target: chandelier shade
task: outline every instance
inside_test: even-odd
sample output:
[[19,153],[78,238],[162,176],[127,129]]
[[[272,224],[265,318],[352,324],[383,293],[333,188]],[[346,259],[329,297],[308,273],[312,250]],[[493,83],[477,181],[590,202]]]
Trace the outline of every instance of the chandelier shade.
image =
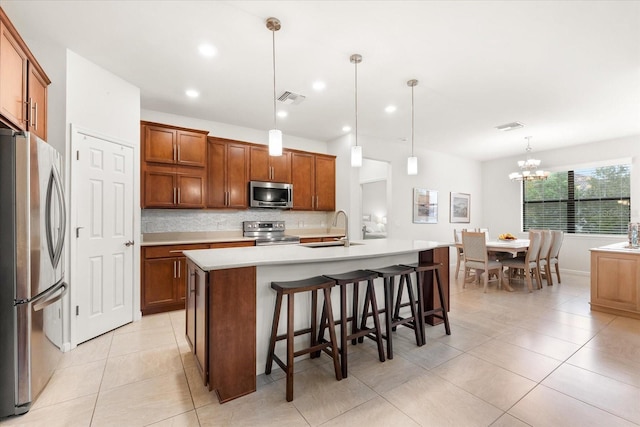
[[545,180],[549,177],[550,173],[549,171],[545,171],[539,168],[541,161],[531,157],[530,136],[525,138],[527,141],[527,146],[526,150],[527,156],[526,160],[519,160],[517,163],[521,170],[519,171],[510,173],[508,178],[514,181],[524,181]]

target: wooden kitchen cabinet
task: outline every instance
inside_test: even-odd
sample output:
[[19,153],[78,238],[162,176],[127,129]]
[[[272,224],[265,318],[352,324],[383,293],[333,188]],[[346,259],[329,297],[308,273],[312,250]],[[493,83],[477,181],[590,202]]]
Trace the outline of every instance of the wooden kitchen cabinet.
[[335,210],[335,157],[333,156],[300,152],[293,152],[291,157],[292,173],[292,182],[294,187],[293,200],[293,209],[301,210],[331,211]]
[[206,131],[191,130],[148,122],[141,122],[141,141],[144,153],[141,170],[142,176],[141,200],[144,208],[204,208],[206,204],[207,159],[206,154]]
[[[181,253],[185,250],[210,249],[255,246],[255,241],[234,241],[232,242],[221,242],[194,244],[147,246],[142,248],[141,291],[141,310],[144,315],[181,309],[185,309],[185,298],[188,305],[187,282],[189,278],[186,268],[186,257]],[[189,334],[189,323],[187,329],[187,337]]]
[[166,166],[146,165],[146,169],[143,173],[143,192],[142,197],[143,203],[143,207],[148,208],[154,207],[159,208],[204,208],[206,204],[206,170],[201,168],[179,168],[171,166]]
[[279,182],[284,183],[291,183],[291,152],[284,150],[281,156],[269,156],[268,147],[262,146],[251,146],[250,151],[250,180],[253,181]]
[[207,182],[208,192],[208,199],[207,206],[211,208],[227,208],[246,209],[248,205],[248,189],[250,157],[250,145],[236,141],[213,137],[208,137],[208,178]]
[[591,249],[591,310],[601,311],[613,314],[640,319],[640,251],[611,250],[606,248]]
[[47,89],[50,81],[2,9],[0,9],[0,120],[13,129],[30,131],[46,141],[47,135]]
[[186,258],[182,254],[182,250],[203,249],[209,249],[209,244],[199,244],[195,245],[179,245],[143,247],[142,264],[141,308],[143,315],[181,309],[185,309],[186,283]]

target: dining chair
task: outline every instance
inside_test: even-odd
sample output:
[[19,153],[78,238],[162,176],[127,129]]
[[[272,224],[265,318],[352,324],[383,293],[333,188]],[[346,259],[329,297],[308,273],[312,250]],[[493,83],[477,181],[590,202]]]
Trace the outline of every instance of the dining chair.
[[[549,263],[548,261],[553,239],[553,234],[551,230],[541,230],[541,241],[540,248],[537,259],[538,271],[540,276],[544,275],[548,285],[549,283],[549,277],[551,273]],[[538,285],[540,289],[543,283],[539,281]]]
[[561,230],[552,230],[553,237],[551,247],[549,251],[548,260],[547,262],[549,270],[549,274],[547,282],[549,286],[553,285],[553,279],[551,275],[551,265],[555,266],[556,276],[557,274],[558,283],[561,283],[561,279],[560,274],[558,258],[559,258],[559,253],[563,242],[564,232]]
[[480,275],[484,272],[483,279],[484,283],[483,290],[485,293],[487,290],[490,272],[498,271],[498,286],[500,289],[503,279],[503,267],[501,262],[496,260],[490,260],[488,254],[486,243],[486,237],[484,232],[472,232],[462,231],[462,240],[464,255],[464,263],[465,269],[474,269],[476,272],[476,281],[479,282]]
[[511,273],[511,269],[520,269],[524,270],[525,278],[529,292],[532,292],[533,288],[532,279],[534,275],[537,281],[537,286],[538,288],[541,281],[537,260],[541,244],[541,231],[529,231],[529,239],[530,243],[527,251],[524,257],[520,257],[502,260],[502,265],[510,269],[507,275],[510,284]]
[[477,232],[481,232],[485,233],[485,240],[488,241],[490,240],[489,233],[489,232],[488,228],[476,228],[475,231]]
[[[464,280],[467,280],[470,276],[470,270],[464,267],[464,252],[462,247],[456,246],[456,253],[457,257],[456,262],[455,279],[458,280],[459,271],[462,264],[464,271]],[[462,244],[462,232],[467,230],[465,229],[454,229],[454,242],[457,244]]]

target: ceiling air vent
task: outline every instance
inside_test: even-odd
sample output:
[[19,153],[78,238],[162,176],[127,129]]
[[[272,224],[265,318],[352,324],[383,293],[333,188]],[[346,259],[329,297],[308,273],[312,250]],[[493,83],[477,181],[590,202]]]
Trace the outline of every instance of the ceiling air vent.
[[513,123],[509,123],[502,125],[498,126],[495,128],[501,131],[509,131],[521,128],[525,126],[523,123],[517,122],[511,122]]
[[278,98],[279,101],[289,105],[293,104],[294,105],[300,104],[300,103],[304,101],[305,97],[305,96],[287,91],[284,91]]

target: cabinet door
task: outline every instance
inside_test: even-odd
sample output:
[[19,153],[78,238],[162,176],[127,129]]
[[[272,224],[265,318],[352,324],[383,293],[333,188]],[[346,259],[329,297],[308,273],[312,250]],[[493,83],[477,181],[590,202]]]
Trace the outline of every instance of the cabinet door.
[[146,259],[144,262],[144,280],[142,292],[142,309],[144,314],[146,309],[152,309],[157,306],[161,306],[173,303],[176,299],[176,287],[174,281],[177,275],[177,258],[161,258],[159,259]]
[[327,156],[316,155],[315,160],[315,185],[316,199],[315,210],[326,211],[331,211],[335,210],[335,158]]
[[21,48],[16,40],[4,24],[0,24],[0,113],[8,120],[21,129],[26,129],[26,118],[25,114],[26,108],[27,74],[27,57],[25,52]]
[[300,210],[313,210],[314,202],[314,156],[311,154],[293,152],[291,155],[291,166],[293,189],[293,209]]
[[205,167],[206,163],[206,135],[192,132],[181,131],[177,131],[177,144],[176,163],[180,165],[200,167]]
[[227,198],[227,207],[234,208],[247,208],[248,204],[248,185],[249,163],[249,145],[230,143],[227,146],[226,166]]
[[45,141],[47,140],[47,91],[48,83],[33,65],[29,64],[28,69],[28,94],[29,98],[28,107],[28,130],[32,132]]
[[251,147],[250,149],[250,180],[255,181],[270,181],[271,177],[271,168],[269,162],[268,148],[258,147]]
[[283,152],[282,156],[274,156],[270,157],[271,173],[271,181],[276,182],[291,183],[291,152]]
[[208,151],[207,155],[208,159],[207,195],[207,207],[220,208],[225,207],[226,203],[226,178],[225,174],[226,156],[226,145],[222,142],[211,139],[208,140]]
[[187,261],[186,263],[187,267],[186,298],[185,310],[186,317],[185,321],[186,325],[186,338],[193,352],[195,352],[195,303],[196,305],[195,296],[196,289],[195,287],[196,277],[195,266]]
[[[208,381],[208,368],[207,364],[208,360],[208,327],[207,323],[208,318],[207,307],[208,300],[207,283],[207,276],[205,272],[197,268],[195,278],[195,287],[196,291],[195,296],[195,354],[197,364],[202,376],[205,385]],[[215,309],[213,306],[211,309]]]
[[168,128],[158,126],[144,125],[144,160],[148,162],[171,164],[175,164],[176,152],[176,131]]
[[176,174],[176,183],[177,193],[176,198],[177,202],[177,206],[184,208],[205,208],[205,185],[206,175],[204,170],[193,169],[187,170],[183,168],[178,168],[178,172]]
[[144,174],[144,196],[143,207],[174,207],[176,202],[176,187],[175,182],[176,174],[168,168],[154,168],[148,167]]

